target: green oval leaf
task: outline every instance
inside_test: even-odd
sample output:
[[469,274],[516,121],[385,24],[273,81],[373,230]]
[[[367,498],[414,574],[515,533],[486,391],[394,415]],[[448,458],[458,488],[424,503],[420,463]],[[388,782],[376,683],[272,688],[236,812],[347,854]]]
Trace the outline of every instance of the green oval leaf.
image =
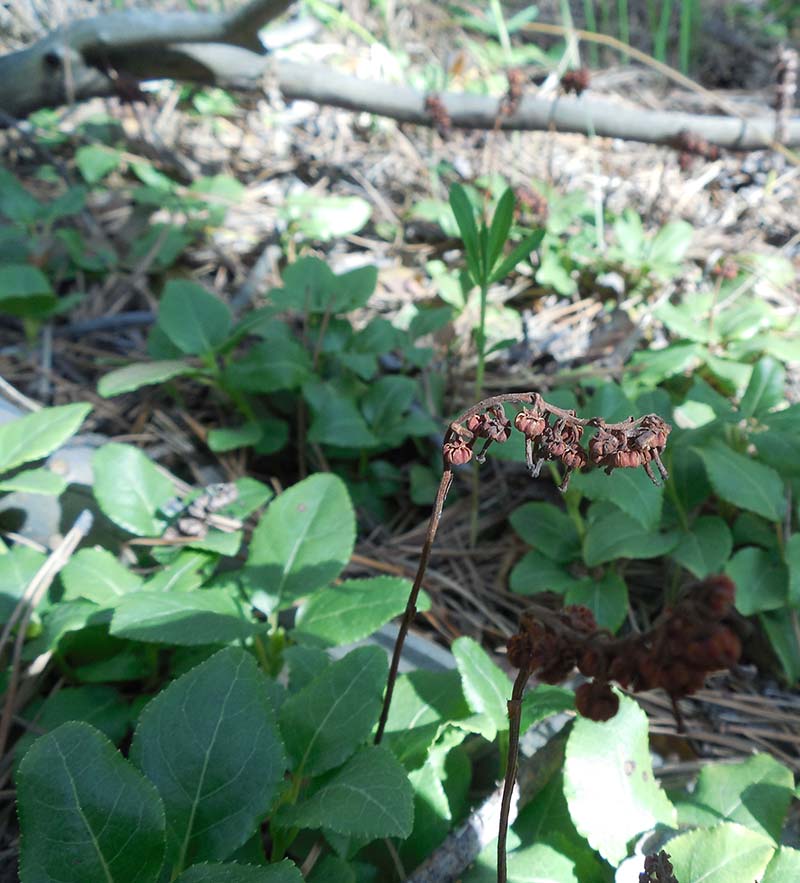
[[[612,476],[607,476],[600,470],[577,474],[573,477],[572,485],[591,500],[606,500],[613,503],[620,509],[640,524],[643,529],[654,531],[658,529],[661,517],[663,498],[663,486],[655,487],[643,469],[617,469]],[[592,413],[607,413],[607,410],[601,407]]]
[[702,768],[694,791],[691,796],[691,804],[712,811],[717,818],[738,823],[758,833],[779,841],[785,817],[794,795],[794,778],[792,772],[769,755],[759,754],[735,764],[714,764]]
[[342,480],[331,474],[320,473],[309,477],[290,488],[270,503],[254,532],[247,563],[254,582],[263,588],[252,600],[272,610],[324,586],[337,576],[349,560],[355,541],[355,519],[351,501]]
[[98,394],[105,398],[112,397],[148,385],[162,383],[177,376],[197,373],[197,369],[183,360],[164,360],[151,362],[135,363],[113,371],[103,376],[98,384]]
[[240,602],[234,599],[228,591],[221,589],[204,589],[190,592],[155,592],[147,590],[126,595],[116,604],[110,630],[114,635],[140,641],[188,646],[227,643],[248,638],[262,630],[263,626],[247,618]]
[[25,463],[40,459],[52,453],[77,431],[91,409],[91,404],[76,403],[68,405],[46,408],[34,413],[26,415],[0,426],[0,472],[5,472]]
[[85,883],[91,879],[111,883],[151,883],[157,879],[164,855],[164,809],[156,789],[130,764],[124,759],[105,736],[89,724],[70,721],[36,741],[24,757],[17,774],[18,800],[21,834],[20,877],[27,883]]
[[695,449],[703,460],[709,480],[714,490],[720,498],[742,509],[754,512],[774,522],[781,522],[785,509],[785,503],[783,483],[776,471],[748,457],[735,452],[722,442],[714,441],[709,446]]
[[230,331],[232,322],[230,310],[223,302],[196,283],[180,279],[170,279],[165,286],[159,305],[157,325],[182,352],[198,355],[209,353],[225,340]]
[[194,865],[178,877],[176,883],[303,883],[303,878],[299,870],[289,859],[280,862],[261,867],[239,864],[235,862],[221,863],[205,863]]
[[94,475],[94,494],[101,509],[114,523],[133,534],[141,536],[151,536],[160,535],[166,525],[165,520],[157,515],[158,510],[175,494],[173,485],[138,448],[126,444],[112,443],[103,446],[93,456],[92,464]]
[[0,491],[7,492],[33,493],[54,496],[58,496],[65,490],[69,483],[66,477],[58,474],[45,467],[24,470],[7,479],[0,481]]
[[693,522],[689,531],[683,533],[671,555],[675,560],[699,579],[720,571],[728,560],[733,546],[733,537],[725,521],[717,516],[702,516]]
[[676,811],[654,778],[648,740],[648,723],[646,713],[631,699],[621,696],[618,714],[608,721],[600,723],[578,716],[567,743],[564,770],[564,790],[573,822],[578,830],[607,861],[617,865],[628,853],[627,843],[630,839],[660,822],[675,827]]
[[800,877],[800,850],[784,846],[777,850],[767,867],[762,883],[795,883]]
[[521,538],[548,558],[561,563],[572,561],[580,555],[580,540],[574,522],[566,513],[549,503],[531,502],[521,506],[512,513],[509,519],[513,528]]
[[766,550],[756,547],[746,547],[737,551],[725,568],[725,573],[732,579],[736,586],[736,608],[743,615],[748,616],[754,613],[782,608],[788,600],[789,577],[786,567]]
[[620,558],[652,558],[668,553],[676,544],[678,537],[676,532],[664,533],[655,533],[645,530],[640,523],[615,509],[599,517],[590,523],[584,539],[583,548],[583,558],[587,566],[591,567]]
[[548,590],[559,592],[563,592],[575,584],[578,580],[562,567],[537,551],[530,551],[523,556],[511,571],[509,582],[511,590],[521,595],[529,595]]
[[770,357],[764,357],[754,365],[752,374],[739,406],[739,412],[742,418],[748,418],[764,414],[781,402],[783,397],[785,380],[785,371],[781,363]]
[[348,761],[338,773],[303,803],[289,809],[281,819],[302,827],[329,829],[338,833],[368,840],[380,837],[408,837],[413,828],[413,793],[405,770],[390,752],[382,746],[364,747]]
[[740,883],[761,878],[774,853],[774,844],[767,838],[735,823],[724,822],[711,829],[699,829],[682,834],[669,841],[668,850],[676,878],[683,883]]
[[490,731],[485,732],[486,738],[491,741],[495,738],[496,732],[508,729],[507,703],[511,696],[511,683],[509,678],[492,660],[483,648],[474,639],[467,637],[460,637],[454,642],[451,648],[462,680],[464,694],[470,707],[474,712],[485,714],[491,723]]
[[565,604],[585,606],[591,610],[598,625],[615,633],[626,617],[628,609],[628,590],[624,579],[612,570],[608,570],[600,579],[587,579],[573,584],[567,591],[564,598]]
[[107,550],[100,548],[92,548],[79,550],[61,571],[61,579],[65,588],[65,599],[83,597],[102,606],[111,606],[127,593],[134,592],[142,586],[143,582],[142,578],[128,570]]
[[239,649],[226,648],[175,681],[151,701],[142,712],[131,748],[131,759],[157,787],[165,804],[167,824],[167,848],[169,860],[180,869],[192,861],[223,859],[249,838],[270,807],[286,768],[285,755],[269,701],[265,678],[250,655]]
[[388,666],[385,651],[373,646],[357,648],[338,661],[328,666],[300,691],[287,699],[280,710],[280,723],[287,747],[294,761],[295,775],[317,775],[333,768],[344,762],[368,736],[378,719]]
[[311,360],[307,352],[301,345],[291,338],[288,328],[282,323],[276,323],[279,330],[274,334],[270,334],[269,340],[253,345],[248,351],[225,369],[224,378],[226,383],[243,391],[265,393],[299,388],[312,374]]
[[404,610],[412,584],[408,580],[384,576],[368,579],[345,581],[315,594],[301,606],[296,617],[295,626],[298,632],[313,635],[331,644],[348,644],[365,638]]

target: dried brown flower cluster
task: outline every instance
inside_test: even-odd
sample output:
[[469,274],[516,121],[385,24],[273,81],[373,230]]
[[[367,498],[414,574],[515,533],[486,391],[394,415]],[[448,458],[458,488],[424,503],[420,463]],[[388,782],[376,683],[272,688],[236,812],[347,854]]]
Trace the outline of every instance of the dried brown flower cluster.
[[679,883],[673,873],[673,866],[669,860],[671,856],[662,850],[658,854],[646,855],[644,863],[644,872],[640,873],[639,878],[639,883]]
[[430,116],[437,132],[444,140],[452,133],[452,122],[450,116],[444,103],[439,95],[431,93],[426,96],[425,101],[425,110]]
[[507,70],[507,91],[501,100],[498,113],[498,122],[503,117],[512,116],[516,111],[522,96],[526,78],[524,72],[518,68],[511,68]]
[[583,716],[599,721],[614,717],[620,702],[610,686],[612,681],[633,692],[662,688],[674,701],[701,688],[708,673],[736,665],[741,653],[741,642],[726,621],[732,611],[735,593],[734,584],[724,575],[711,577],[689,589],[673,607],[666,608],[648,631],[617,638],[605,630],[598,629],[590,610],[572,605],[558,610],[559,597],[548,594],[522,615],[519,632],[509,640],[507,652],[510,663],[548,683],[557,683],[565,679],[575,666],[590,680],[576,689],[576,708]]
[[[651,414],[635,419],[631,417],[620,423],[608,424],[600,417],[580,420],[572,410],[564,410],[548,404],[538,393],[528,397],[528,402],[516,416],[513,424],[526,438],[526,461],[532,476],[537,477],[545,461],[559,461],[566,469],[560,488],[565,491],[572,472],[593,463],[609,473],[615,468],[632,468],[643,466],[652,481],[658,483],[650,464],[655,463],[662,477],[666,479],[667,471],[660,458],[672,427],[656,415]],[[489,444],[505,442],[510,436],[511,426],[501,405],[491,405],[482,413],[470,414],[464,423],[452,423],[442,448],[446,467],[462,465],[472,459],[474,443],[479,439],[486,439],[476,458],[481,463]],[[580,444],[586,426],[597,430],[586,451]]]
[[589,69],[585,67],[569,70],[564,73],[561,78],[561,87],[566,94],[572,93],[579,96],[589,88],[591,77]]
[[685,172],[691,167],[694,157],[701,157],[707,160],[713,161],[718,159],[720,155],[720,150],[718,146],[711,143],[699,135],[688,130],[681,130],[673,140],[673,146],[679,153],[679,166]]
[[519,185],[515,190],[516,201],[520,215],[523,217],[528,216],[537,223],[542,224],[547,220],[549,210],[549,206],[547,198],[537,191],[526,185]]

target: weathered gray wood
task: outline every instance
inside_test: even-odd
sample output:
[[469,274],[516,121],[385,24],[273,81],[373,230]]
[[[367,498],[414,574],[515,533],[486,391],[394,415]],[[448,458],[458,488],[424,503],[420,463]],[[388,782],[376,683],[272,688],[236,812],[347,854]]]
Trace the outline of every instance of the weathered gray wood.
[[[290,0],[255,0],[226,15],[213,14],[133,12],[113,13],[79,21],[56,31],[29,48],[0,57],[0,110],[18,120],[39,109],[116,93],[120,76],[138,82],[163,78],[251,91],[263,88],[263,78],[272,63],[257,37],[258,28],[290,6]],[[689,131],[721,147],[736,150],[762,149],[775,135],[775,115],[742,120],[732,117],[666,112],[630,108],[585,94],[579,98],[523,96],[515,113],[500,120],[502,130],[556,130],[661,144],[672,144],[681,131]],[[433,120],[425,108],[425,95],[406,87],[363,80],[318,65],[278,62],[273,71],[279,87],[286,99],[303,99],[356,111],[364,111],[419,125],[432,126]],[[497,97],[450,93],[440,95],[455,128],[493,129],[497,123],[499,101]],[[787,146],[800,146],[800,118],[790,119],[782,135]]]
[[129,74],[142,80],[172,77],[206,83],[227,82],[223,73],[231,63],[224,52],[208,66],[194,61],[179,44],[217,44],[240,48],[241,53],[233,64],[232,85],[238,81],[243,67],[250,69],[265,52],[256,32],[291,5],[291,0],[253,0],[228,14],[198,13],[161,13],[137,10],[103,15],[78,21],[58,29],[26,49],[0,57],[0,109],[17,118],[21,118],[40,108],[58,106],[69,101],[114,94],[116,90],[114,72]]

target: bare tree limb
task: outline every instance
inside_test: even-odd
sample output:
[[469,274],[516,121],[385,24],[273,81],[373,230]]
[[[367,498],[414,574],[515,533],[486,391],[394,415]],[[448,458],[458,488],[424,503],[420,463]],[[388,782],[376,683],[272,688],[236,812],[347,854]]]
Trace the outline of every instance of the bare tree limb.
[[[671,144],[682,130],[690,131],[721,147],[737,150],[750,150],[764,147],[770,141],[774,127],[774,117],[766,117],[743,120],[730,117],[655,111],[625,107],[612,102],[589,97],[544,99],[525,95],[514,114],[500,119],[500,128],[507,130],[547,130],[551,125],[559,131],[587,134],[593,130],[596,135],[652,143]],[[425,96],[409,88],[366,81],[323,68],[283,62],[278,67],[279,86],[285,98],[301,98],[356,111],[365,111],[420,125],[433,125],[432,117],[425,107]],[[498,98],[468,94],[443,93],[439,96],[448,112],[452,126],[460,128],[493,129],[498,119]],[[800,144],[800,119],[795,118],[787,125],[785,144]]]
[[[321,66],[280,61],[274,65],[257,38],[258,28],[290,6],[290,0],[254,0],[228,15],[211,14],[134,12],[114,13],[80,21],[54,32],[28,48],[0,57],[0,109],[17,120],[40,108],[118,93],[120,77],[135,82],[166,78],[248,91],[263,89],[263,77],[271,71],[286,99],[306,99],[359,112],[364,111],[427,127],[435,123],[425,105],[425,95],[407,87],[359,79]],[[449,93],[440,96],[454,127],[491,130],[497,126],[506,130],[555,130],[671,145],[682,131],[688,131],[721,147],[738,151],[767,147],[775,136],[775,115],[748,119],[628,108],[613,102],[584,95],[579,98],[523,96],[514,114],[498,117],[500,99],[489,96]],[[786,146],[800,145],[800,117],[788,121],[781,137]]]

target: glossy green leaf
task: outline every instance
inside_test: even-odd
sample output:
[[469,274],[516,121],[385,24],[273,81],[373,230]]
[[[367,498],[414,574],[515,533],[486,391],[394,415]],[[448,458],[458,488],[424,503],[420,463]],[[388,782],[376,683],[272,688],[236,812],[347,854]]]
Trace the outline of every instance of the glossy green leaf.
[[[507,703],[511,696],[511,682],[507,675],[495,664],[483,648],[473,638],[461,637],[454,642],[451,648],[461,677],[464,694],[473,712],[485,714],[491,723],[493,731],[503,731],[508,729]],[[495,736],[486,736],[491,740]]]
[[[552,846],[545,843],[536,843],[529,846],[523,846],[509,852],[507,859],[508,883],[579,883],[572,860]],[[493,842],[481,854],[475,865],[460,879],[465,883],[496,883],[497,878],[496,863],[497,842]]]
[[470,715],[470,708],[462,691],[462,682],[459,673],[455,671],[434,671],[419,669],[398,677],[386,726],[387,733],[404,731],[431,723],[447,722],[461,719]]
[[225,340],[231,330],[232,318],[228,306],[197,283],[181,279],[170,279],[165,286],[159,305],[157,325],[182,352],[192,355],[199,355],[209,353]]
[[171,481],[157,469],[144,453],[129,444],[110,443],[98,449],[92,459],[95,497],[104,514],[120,527],[136,535],[143,536],[160,535],[166,525],[165,520],[158,514],[159,508],[174,496],[175,490]]
[[188,591],[199,587],[206,581],[211,560],[211,556],[202,552],[190,549],[180,551],[174,558],[170,558],[157,572],[146,581],[144,588],[150,591],[159,592]]
[[350,558],[355,542],[355,521],[354,512],[344,482],[334,475],[320,473],[309,477],[290,488],[271,503],[254,531],[247,564],[253,578],[262,588],[262,597],[271,603],[273,608],[315,591],[337,577]]
[[326,262],[314,257],[304,257],[287,266],[283,274],[284,288],[274,289],[268,295],[274,305],[282,309],[291,309],[304,313],[335,314],[363,307],[368,301],[375,288],[377,280],[377,268],[373,266],[360,267],[336,276]]
[[5,623],[9,619],[31,580],[39,569],[46,562],[46,556],[39,551],[17,544],[0,557],[0,623]]
[[96,184],[108,174],[119,166],[122,157],[119,151],[97,144],[89,144],[79,147],[75,154],[75,162],[84,180],[89,184]]
[[507,188],[502,194],[495,207],[493,217],[489,228],[487,262],[487,271],[491,272],[502,252],[510,232],[515,204],[514,194],[512,188]]
[[574,709],[574,691],[560,687],[542,683],[525,693],[521,707],[520,730],[522,734],[533,725],[551,716]]
[[509,580],[510,590],[523,595],[530,595],[545,591],[563,592],[579,581],[561,566],[538,551],[530,551],[523,556],[512,569]]
[[760,460],[768,466],[774,469],[781,475],[795,478],[800,477],[800,436],[795,432],[770,430],[769,431],[753,433],[750,438],[755,446]]
[[20,760],[39,734],[47,733],[70,721],[82,721],[95,727],[116,745],[123,739],[131,721],[131,711],[128,703],[116,689],[105,685],[91,685],[75,687],[64,687],[53,692],[44,700],[30,703],[24,710],[22,716],[29,720],[34,720],[36,733],[29,731],[23,734],[14,746],[16,758]]
[[66,488],[69,482],[65,477],[54,472],[48,467],[24,470],[0,482],[0,491],[7,492],[35,493],[51,496],[59,496]]
[[473,206],[464,188],[459,183],[454,183],[451,187],[449,195],[449,202],[457,223],[461,237],[464,243],[467,265],[474,285],[480,285],[482,281],[484,272],[483,260]]
[[329,855],[323,858],[314,868],[309,879],[310,883],[358,883],[355,871],[350,864],[337,856]]
[[236,500],[220,510],[222,514],[242,520],[249,516],[274,497],[274,491],[267,485],[253,478],[245,476],[234,481],[238,494]]
[[671,552],[672,557],[695,576],[701,579],[711,574],[720,572],[730,556],[733,546],[733,537],[725,521],[717,516],[701,516],[692,523],[690,530],[682,533],[677,545]]
[[800,607],[800,533],[795,533],[791,535],[786,543],[785,554],[785,559],[788,569],[789,574],[788,603],[794,607]]
[[110,372],[101,378],[97,387],[99,395],[106,398],[111,397],[135,390],[147,385],[164,383],[174,377],[197,373],[197,368],[182,360],[162,360],[160,361],[135,363]]
[[4,312],[19,316],[30,316],[34,317],[44,315],[56,306],[57,300],[47,277],[36,267],[30,264],[3,263],[0,273],[0,307]]
[[774,853],[774,845],[771,840],[740,825],[728,821],[711,828],[699,829],[682,834],[669,841],[668,850],[676,878],[683,883],[743,883],[743,881],[760,880]]
[[770,357],[764,357],[755,364],[750,380],[739,406],[739,412],[742,417],[747,418],[763,415],[782,401],[786,376],[783,364]]
[[765,549],[750,546],[738,550],[730,560],[725,568],[725,573],[732,579],[736,586],[736,608],[743,615],[748,616],[754,613],[780,608],[787,602],[789,579],[786,567]]
[[331,644],[343,644],[358,641],[368,636],[404,610],[412,584],[407,580],[394,577],[383,576],[369,579],[348,580],[312,595],[299,609],[295,623],[297,632],[313,635]]
[[326,242],[334,238],[340,238],[358,232],[368,221],[372,212],[371,204],[359,196],[322,196],[316,193],[300,193],[288,197],[282,212],[301,236],[305,238]]
[[800,877],[800,850],[786,846],[782,846],[776,851],[767,867],[761,883],[795,883]]
[[21,834],[20,877],[26,883],[86,883],[92,879],[106,883],[151,883],[157,879],[164,852],[164,808],[155,789],[133,766],[124,759],[105,736],[88,723],[66,723],[37,740],[23,759],[17,775],[18,801]]
[[306,350],[292,338],[287,327],[281,322],[278,326],[280,333],[271,334],[267,340],[257,343],[248,349],[245,355],[238,358],[226,368],[223,375],[226,383],[231,386],[247,392],[265,393],[297,389],[311,377],[311,359]]
[[590,524],[584,537],[583,550],[584,562],[590,567],[620,558],[651,558],[666,554],[675,547],[678,537],[675,532],[665,533],[656,533],[645,530],[639,522],[615,509],[599,517]]
[[653,268],[666,272],[682,260],[691,242],[693,234],[693,227],[685,221],[673,221],[663,226],[653,239],[648,250],[647,261]]
[[771,838],[777,843],[780,838],[785,817],[794,794],[794,778],[792,772],[769,755],[758,754],[736,764],[712,764],[702,768],[694,791],[691,796],[691,802],[714,812],[718,818],[738,823],[756,832]]
[[574,522],[566,513],[549,503],[531,502],[522,505],[511,514],[509,520],[516,533],[524,540],[542,554],[555,561],[563,563],[576,559],[580,554],[580,540]]
[[[645,530],[656,531],[660,523],[664,491],[662,486],[656,487],[642,469],[618,469],[609,477],[600,470],[576,474],[571,481],[571,486],[592,500],[605,500],[611,502],[641,525]],[[604,408],[593,409],[589,413],[608,413]]]
[[627,844],[630,839],[660,822],[674,827],[676,821],[676,811],[654,778],[649,748],[647,716],[634,700],[621,696],[619,711],[615,717],[601,723],[578,716],[568,740],[564,766],[564,790],[573,821],[577,829],[607,861],[615,865],[628,854]]
[[224,859],[251,836],[271,805],[286,772],[286,758],[265,687],[265,678],[251,656],[242,650],[227,647],[170,684],[147,705],[143,711],[131,747],[131,759],[157,787],[165,806],[167,823],[167,853],[169,862],[181,869],[196,861]]
[[78,403],[46,408],[11,421],[0,426],[0,472],[6,472],[28,462],[40,459],[50,454],[76,433],[92,408],[89,404]]
[[367,448],[376,446],[379,442],[375,434],[371,431],[352,398],[341,391],[332,383],[315,380],[305,384],[303,388],[303,394],[312,411],[312,419],[308,434],[309,441],[341,447]]
[[182,873],[174,883],[302,883],[303,877],[296,865],[286,858],[285,860],[265,866],[253,866],[234,862],[218,863],[203,863],[194,865]]
[[591,610],[598,625],[615,633],[626,617],[628,609],[628,590],[624,579],[611,569],[598,579],[589,578],[573,584],[565,593],[564,604],[585,606]]
[[546,231],[542,230],[538,230],[524,238],[520,243],[515,246],[507,257],[501,261],[501,262],[491,275],[489,282],[493,284],[501,281],[535,250],[540,246]]
[[224,589],[205,589],[191,592],[167,592],[139,591],[124,596],[116,604],[110,630],[113,635],[138,641],[186,646],[227,643],[248,638],[262,630],[263,626],[248,617],[248,608]]
[[250,422],[237,427],[226,427],[211,429],[208,433],[206,440],[210,450],[216,453],[221,453],[252,446],[259,441],[263,433],[262,427],[257,423]]
[[280,723],[287,747],[294,762],[295,775],[318,775],[339,765],[349,758],[367,738],[378,718],[388,667],[386,655],[379,647],[367,646],[352,651],[340,660],[329,665],[305,687],[287,699],[280,710]]
[[724,500],[745,510],[754,512],[774,522],[782,520],[785,507],[783,482],[774,470],[746,456],[735,452],[722,442],[717,441],[706,447],[696,449],[705,465],[709,480],[715,492]]
[[112,606],[126,594],[137,591],[143,584],[142,578],[128,570],[107,549],[97,548],[86,548],[80,550],[70,559],[61,572],[61,579],[65,588],[65,598],[69,599],[82,597],[94,602],[101,606]]
[[362,748],[341,769],[307,800],[289,809],[285,816],[292,824],[303,827],[329,829],[338,833],[369,840],[381,837],[407,837],[411,832],[413,824],[413,794],[405,770],[389,751],[380,745]]
[[759,615],[759,619],[782,666],[786,677],[790,685],[796,685],[800,679],[800,644],[797,633],[795,620],[790,610],[783,608]]

